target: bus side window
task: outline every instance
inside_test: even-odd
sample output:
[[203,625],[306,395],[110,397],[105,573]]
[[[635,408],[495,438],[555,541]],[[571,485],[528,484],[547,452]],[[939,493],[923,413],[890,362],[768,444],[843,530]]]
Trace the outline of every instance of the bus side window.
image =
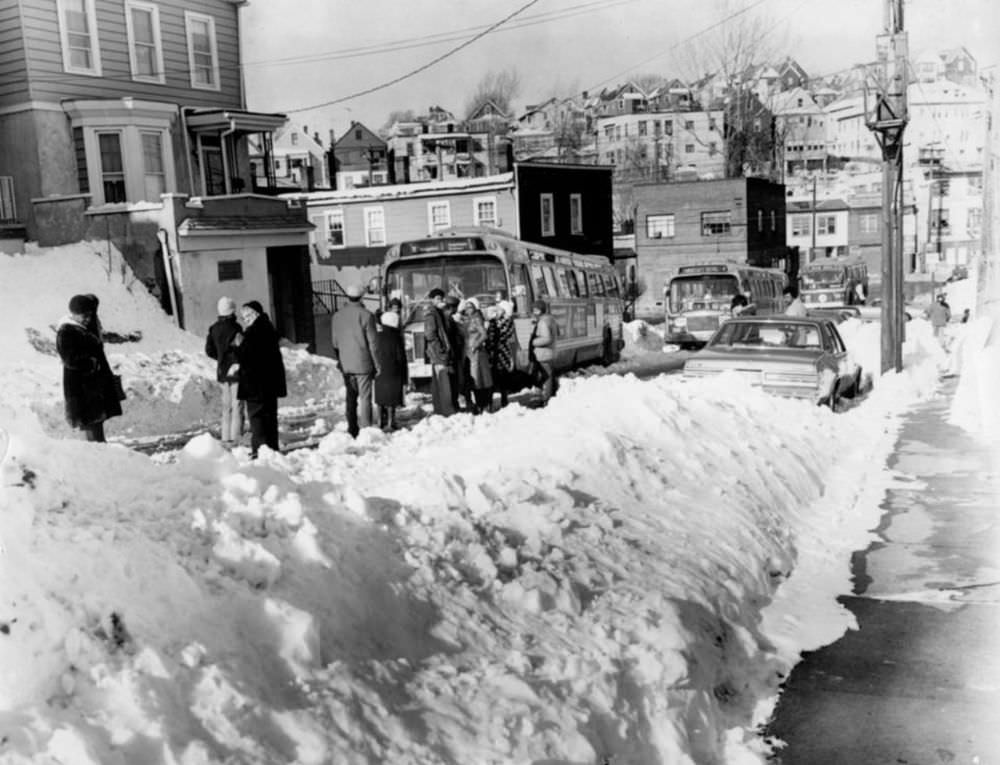
[[616,276],[609,274],[605,274],[604,278],[607,290],[607,295],[611,297],[619,297],[619,289]]
[[586,273],[581,271],[576,271],[575,273],[576,281],[578,286],[579,296],[584,297],[588,297],[589,293],[586,278]]
[[521,264],[511,266],[511,294],[507,297],[514,300],[518,305],[529,306],[534,298],[532,297],[531,282],[527,265]]
[[556,279],[551,268],[547,266],[540,267],[543,275],[546,289],[546,294],[549,296],[556,296],[560,294],[557,285]]
[[567,269],[562,272],[567,283],[569,295],[571,297],[579,297],[581,293],[577,279],[576,273],[573,270]]
[[590,272],[588,275],[588,279],[590,283],[590,293],[595,296],[605,296],[605,291],[603,281],[599,272]]
[[550,294],[547,283],[550,280],[546,278],[548,275],[547,269],[543,269],[539,264],[531,264],[532,282],[534,289],[534,299],[542,299]]

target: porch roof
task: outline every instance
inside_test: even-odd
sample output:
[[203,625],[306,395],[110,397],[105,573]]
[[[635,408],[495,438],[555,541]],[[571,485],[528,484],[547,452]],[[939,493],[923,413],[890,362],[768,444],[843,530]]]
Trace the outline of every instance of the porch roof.
[[213,132],[230,129],[245,133],[271,132],[283,126],[287,121],[287,116],[279,113],[265,113],[231,109],[196,109],[189,112],[186,117],[186,122],[189,130],[193,132]]
[[179,236],[185,236],[199,234],[203,235],[245,233],[305,233],[314,229],[315,225],[303,219],[301,214],[291,214],[285,215],[216,215],[201,217],[189,217],[182,222],[178,228]]

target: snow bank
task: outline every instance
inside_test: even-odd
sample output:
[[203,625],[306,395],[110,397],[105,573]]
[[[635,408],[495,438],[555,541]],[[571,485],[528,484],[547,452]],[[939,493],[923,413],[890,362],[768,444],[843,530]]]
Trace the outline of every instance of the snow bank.
[[857,504],[859,487],[878,474],[893,440],[892,411],[906,400],[886,384],[874,404],[841,415],[718,380],[691,385],[667,376],[646,383],[628,376],[566,380],[558,398],[540,412],[513,406],[491,416],[430,417],[390,438],[371,429],[355,441],[333,432],[317,448],[242,463],[205,435],[192,441],[173,464],[160,464],[116,446],[96,446],[30,431],[14,432],[0,487],[5,555],[0,558],[0,728],[8,761],[191,763],[320,763],[583,762],[649,763],[762,762],[768,748],[755,731],[802,646],[837,637],[851,621],[834,596],[849,589],[849,557],[878,519],[878,502]]

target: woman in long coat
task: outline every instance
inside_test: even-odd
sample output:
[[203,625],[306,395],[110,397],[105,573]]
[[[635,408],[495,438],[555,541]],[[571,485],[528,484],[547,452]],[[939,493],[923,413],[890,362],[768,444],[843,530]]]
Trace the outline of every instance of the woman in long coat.
[[500,301],[497,305],[492,307],[492,315],[487,315],[487,348],[492,371],[494,390],[500,393],[500,407],[508,406],[512,386],[515,348],[514,347],[515,335],[512,315],[514,306],[508,301]]
[[275,451],[279,450],[278,429],[278,399],[287,395],[285,370],[279,346],[279,337],[269,318],[258,301],[252,300],[242,305],[241,314],[244,324],[243,334],[236,339],[239,379],[237,398],[246,401],[251,433],[251,457],[256,458],[260,445],[266,445]]
[[474,399],[474,413],[489,409],[492,396],[493,381],[488,350],[486,345],[487,331],[483,315],[476,300],[472,298],[466,300],[462,311],[465,329],[465,352],[469,367],[470,385]]
[[82,430],[87,441],[105,442],[104,422],[112,417],[123,415],[113,373],[104,352],[100,323],[97,316],[98,297],[89,295],[75,295],[69,302],[70,314],[61,321],[57,331],[56,345],[63,367],[63,385],[66,419],[70,426]]
[[380,426],[386,431],[396,430],[396,409],[404,404],[404,388],[408,380],[408,370],[404,339],[399,327],[400,316],[395,311],[390,310],[381,314],[379,331],[376,336],[375,353],[378,369],[374,384],[374,400],[379,409]]

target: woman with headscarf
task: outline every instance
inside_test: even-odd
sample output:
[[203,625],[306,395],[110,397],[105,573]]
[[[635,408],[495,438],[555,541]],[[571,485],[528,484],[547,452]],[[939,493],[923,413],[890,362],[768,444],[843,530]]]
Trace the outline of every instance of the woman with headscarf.
[[472,411],[477,414],[484,410],[489,410],[492,393],[493,382],[489,357],[486,345],[487,331],[483,315],[475,298],[469,298],[464,303],[461,310],[465,332],[465,353],[468,364],[469,381],[472,397]]
[[407,358],[403,336],[399,329],[400,316],[393,310],[388,310],[380,316],[381,327],[376,336],[375,355],[378,365],[378,370],[374,382],[374,398],[379,411],[379,423],[383,430],[388,432],[396,429],[396,409],[404,404],[404,387],[408,378]]
[[70,426],[82,430],[87,441],[105,442],[104,422],[112,417],[122,415],[121,401],[114,376],[104,352],[102,332],[97,313],[99,301],[95,295],[74,295],[68,304],[70,314],[61,320],[57,332],[56,345],[63,367],[63,385],[66,419]]
[[242,336],[235,337],[239,373],[238,398],[246,402],[247,412],[251,433],[251,458],[256,458],[261,444],[277,451],[279,447],[278,430],[278,399],[287,395],[285,370],[279,344],[279,337],[269,318],[258,301],[252,300],[242,305],[241,314],[244,328]]

